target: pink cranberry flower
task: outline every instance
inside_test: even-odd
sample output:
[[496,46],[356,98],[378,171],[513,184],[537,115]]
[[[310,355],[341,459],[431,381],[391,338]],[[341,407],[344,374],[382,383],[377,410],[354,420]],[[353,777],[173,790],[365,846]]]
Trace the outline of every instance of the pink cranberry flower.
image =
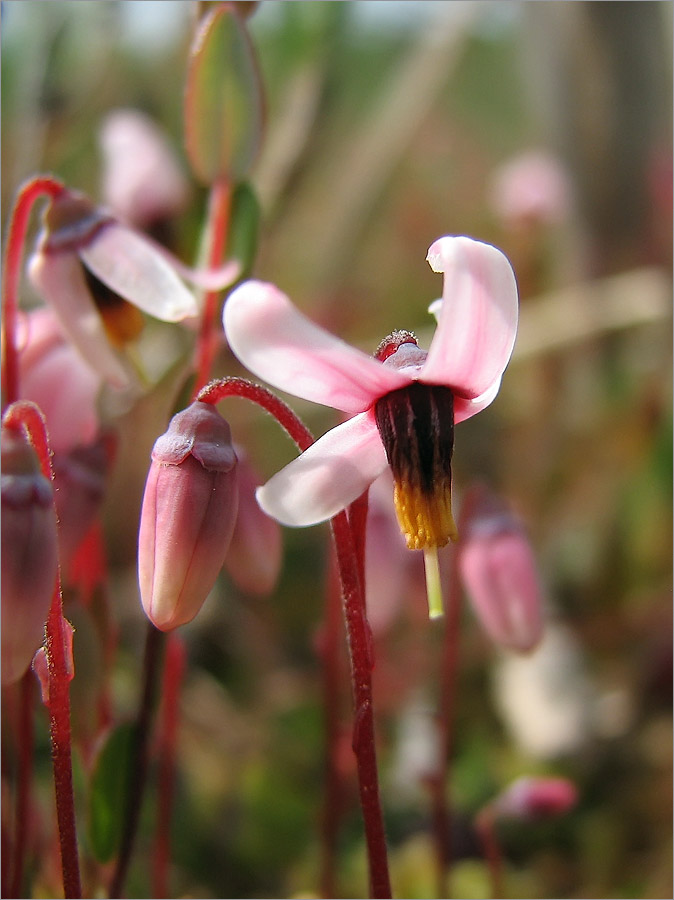
[[491,495],[485,490],[480,490],[472,499],[459,552],[458,565],[463,584],[480,623],[494,642],[516,652],[527,653],[539,643],[543,635],[542,597],[534,553],[522,524],[502,500]]
[[234,261],[217,270],[198,272],[189,270],[144,236],[118,221],[108,212],[95,206],[81,192],[64,189],[55,197],[51,198],[45,210],[44,227],[39,237],[37,249],[29,261],[28,273],[33,285],[58,316],[65,332],[85,360],[107,381],[121,389],[131,384],[130,372],[118,350],[137,337],[143,326],[141,311],[166,322],[178,322],[198,315],[196,299],[179,278],[178,273],[209,289],[218,289],[231,283],[238,275],[241,266]]
[[142,605],[148,617],[158,629],[166,631],[187,623],[195,617],[213,586],[226,556],[237,515],[238,499],[237,458],[232,445],[229,426],[211,404],[196,401],[173,417],[166,432],[156,440],[152,453],[152,462],[146,483],[142,506],[138,546],[138,570]]
[[[454,426],[487,407],[495,397],[514,345],[518,314],[518,298],[515,277],[507,259],[496,247],[462,236],[444,236],[431,245],[427,258],[434,271],[444,273],[443,301],[438,316],[438,326],[428,352],[421,349],[411,331],[395,331],[381,342],[374,359],[316,326],[293,307],[288,298],[272,285],[251,280],[237,287],[224,306],[224,328],[232,350],[249,370],[279,389],[311,401],[331,406],[352,416],[327,433],[256,492],[263,510],[286,525],[305,526],[327,520],[352,502],[390,465],[394,480],[394,499],[398,519],[409,549],[424,549],[426,561],[435,557],[434,581],[438,582],[436,549],[457,536],[451,509],[451,466]],[[434,603],[431,615],[441,614]]]

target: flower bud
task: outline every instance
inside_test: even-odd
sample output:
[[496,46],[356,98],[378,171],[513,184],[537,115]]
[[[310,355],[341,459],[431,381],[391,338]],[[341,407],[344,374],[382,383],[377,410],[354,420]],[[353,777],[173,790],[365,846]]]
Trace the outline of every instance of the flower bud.
[[560,777],[544,777],[526,776],[518,779],[508,786],[492,804],[493,813],[499,818],[517,819],[524,821],[536,821],[565,814],[577,804],[578,794],[576,786],[568,779]]
[[42,473],[36,453],[21,431],[2,426],[1,525],[2,552],[1,557],[2,590],[1,595],[2,667],[2,684],[11,683],[23,675],[44,638],[44,629],[57,576],[58,560],[57,524],[52,485]]
[[237,458],[231,442],[230,427],[211,404],[195,401],[191,406],[174,416],[166,433],[156,440],[152,453],[152,462],[146,484],[140,521],[138,566],[141,598],[146,614],[157,628],[166,631],[188,622],[195,617],[213,586],[227,554],[237,514],[238,502]]
[[520,522],[505,505],[482,491],[475,499],[466,524],[458,560],[460,574],[466,591],[480,622],[494,642],[517,652],[528,652],[536,646],[542,637],[542,603],[535,560],[531,546]]

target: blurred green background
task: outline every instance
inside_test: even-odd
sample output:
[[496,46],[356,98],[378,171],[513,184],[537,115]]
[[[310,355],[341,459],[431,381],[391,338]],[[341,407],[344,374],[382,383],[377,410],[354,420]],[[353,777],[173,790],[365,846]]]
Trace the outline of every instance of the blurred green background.
[[[255,276],[275,282],[315,320],[369,352],[395,327],[431,334],[427,307],[442,287],[424,260],[429,244],[441,234],[462,233],[495,243],[510,256],[520,283],[523,319],[515,353],[494,406],[457,429],[454,476],[458,497],[476,479],[485,479],[509,499],[525,520],[540,563],[550,624],[543,652],[524,660],[507,659],[487,641],[469,610],[463,616],[452,794],[458,807],[453,896],[482,897],[490,890],[470,821],[480,806],[520,773],[563,773],[578,783],[581,803],[565,819],[542,825],[511,825],[501,833],[507,861],[505,890],[517,897],[672,897],[672,692],[671,519],[672,2],[289,2],[259,3],[248,22],[261,67],[267,101],[267,132],[252,177],[264,213]],[[183,696],[172,880],[173,896],[316,896],[323,761],[323,718],[316,634],[323,616],[327,529],[284,531],[285,559],[278,590],[269,598],[246,597],[223,577],[200,616],[183,631],[190,658]],[[142,109],[164,128],[181,156],[184,76],[196,5],[184,2],[39,2],[2,2],[2,222],[19,183],[36,172],[52,172],[72,186],[99,197],[102,171],[97,132],[106,113],[120,106]],[[395,622],[377,638],[375,679],[383,794],[396,896],[434,897],[429,802],[408,753],[409,723],[435,709],[441,636],[414,596]],[[134,547],[142,484],[157,427],[139,438],[133,475],[118,468],[105,512],[112,610],[121,631],[113,703],[120,720],[135,708],[144,625],[135,582]],[[564,201],[550,218],[507,217],[494,198],[502,166],[535,149],[553,158],[567,180]],[[224,413],[265,478],[292,457],[293,450],[269,419],[233,403]],[[352,771],[339,847],[339,887],[345,897],[364,896],[366,862]],[[150,794],[128,896],[146,896],[154,806]],[[192,206],[178,226],[182,255],[194,259],[206,195],[195,185]],[[291,401],[317,435],[336,423],[332,411]],[[43,733],[39,768],[45,805],[50,802],[48,751]],[[344,723],[349,721],[349,686],[344,680]],[[88,626],[71,610],[84,645]],[[223,353],[220,372],[240,371]]]

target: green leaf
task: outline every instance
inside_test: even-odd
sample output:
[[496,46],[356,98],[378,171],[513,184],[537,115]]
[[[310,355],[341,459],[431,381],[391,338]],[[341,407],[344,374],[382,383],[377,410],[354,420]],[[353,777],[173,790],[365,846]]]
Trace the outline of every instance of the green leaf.
[[185,104],[185,138],[187,154],[196,176],[208,185],[223,177],[233,183],[240,180],[247,174],[260,146],[263,126],[263,93],[253,47],[242,19],[229,4],[220,4],[201,21],[191,48],[187,74]]
[[135,726],[131,723],[124,723],[110,733],[99,755],[92,775],[89,800],[89,839],[93,854],[99,862],[107,862],[115,855],[121,842],[122,830],[130,780],[130,767],[134,740]]
[[228,259],[234,259],[240,262],[242,267],[241,277],[247,277],[253,265],[257,250],[261,209],[260,205],[254,190],[248,182],[241,182],[234,190],[231,203],[231,220],[226,255]]

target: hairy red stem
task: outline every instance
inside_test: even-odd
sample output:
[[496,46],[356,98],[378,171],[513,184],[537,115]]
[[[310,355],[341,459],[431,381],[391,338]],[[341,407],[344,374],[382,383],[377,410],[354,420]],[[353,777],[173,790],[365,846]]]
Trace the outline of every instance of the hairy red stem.
[[[60,570],[57,577],[46,625],[46,640],[45,645],[48,674],[48,696],[45,701],[50,715],[50,728],[57,816],[60,843],[64,897],[79,898],[81,893],[72,775],[70,712],[70,682],[73,676],[71,654],[72,629],[63,616]],[[29,401],[17,401],[7,410],[3,422],[9,428],[24,428],[37,453],[44,476],[53,482],[53,471],[45,421],[37,406]]]
[[[360,556],[355,547],[352,526],[345,512],[340,512],[331,520],[331,524],[342,590],[343,610],[351,662],[352,685],[355,714],[353,737],[353,748],[356,755],[360,798],[365,830],[370,874],[370,891],[373,898],[391,898],[391,892],[384,824],[379,795],[375,742],[371,675],[373,660],[371,635],[365,612],[365,598],[362,581]],[[313,436],[289,407],[269,390],[241,378],[231,377],[210,382],[196,397],[203,402],[216,403],[228,396],[240,396],[255,402],[273,415],[302,451],[313,443]]]
[[321,816],[321,848],[320,881],[321,894],[325,898],[338,897],[336,879],[336,846],[339,824],[344,807],[344,791],[339,759],[341,679],[339,647],[341,612],[341,595],[335,559],[331,553],[330,559],[325,616],[320,635],[320,654],[322,666],[325,733],[325,763],[323,808]]
[[[206,231],[208,241],[207,264],[215,269],[222,261],[226,250],[229,228],[231,205],[231,186],[228,180],[220,179],[211,186]],[[221,291],[207,291],[204,295],[201,325],[197,347],[197,374],[194,392],[196,394],[209,380],[216,349],[215,323]]]
[[47,196],[54,198],[66,190],[62,184],[50,176],[38,176],[20,186],[10,217],[5,248],[2,282],[3,309],[2,314],[2,379],[6,405],[12,404],[19,396],[18,371],[18,357],[16,343],[16,334],[19,286],[21,275],[21,263],[31,210],[37,199]]

